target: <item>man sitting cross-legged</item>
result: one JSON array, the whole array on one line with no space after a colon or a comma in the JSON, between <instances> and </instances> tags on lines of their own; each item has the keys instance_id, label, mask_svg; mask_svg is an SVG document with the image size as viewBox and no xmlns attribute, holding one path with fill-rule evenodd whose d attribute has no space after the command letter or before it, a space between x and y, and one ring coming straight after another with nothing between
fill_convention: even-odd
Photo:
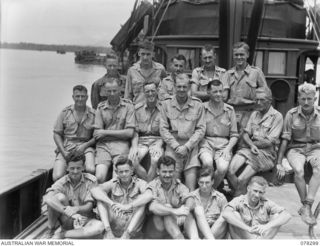
<instances>
[{"instance_id":1,"label":"man sitting cross-legged","mask_svg":"<svg viewBox=\"0 0 320 246\"><path fill-rule=\"evenodd\" d=\"M121 204L128 204L136 199L139 195L145 191L147 184L145 181L133 176L133 166L131 161L121 157L118 160L115 166L117 177L96 187L91 191L94 198L98 201L97 204L98 211L105 228L105 239L111 239L117 237L121 237L121 239L128 239L134 236L141 228L145 213L145 206L142 205L135 208L129 207L127 211L123 212L119 210Z\"/></svg>"},{"instance_id":2,"label":"man sitting cross-legged","mask_svg":"<svg viewBox=\"0 0 320 246\"><path fill-rule=\"evenodd\" d=\"M288 222L292 216L283 208L277 205L273 202L263 197L263 196L268 185L266 180L259 176L253 176L248 185L246 194L235 198L228 204L222 214L223 218L229 223L229 232L232 239L271 239L275 237L281 226Z\"/></svg>"},{"instance_id":3,"label":"man sitting cross-legged","mask_svg":"<svg viewBox=\"0 0 320 246\"><path fill-rule=\"evenodd\" d=\"M225 238L227 230L227 225L226 221L222 218L221 214L228 202L223 194L215 190L213 186L214 184L214 171L210 168L204 168L200 170L200 174L198 180L199 188L191 193L195 200L195 207L194 212L197 223L198 228L203 237L207 239L214 239L212 238L220 239Z\"/></svg>"},{"instance_id":4,"label":"man sitting cross-legged","mask_svg":"<svg viewBox=\"0 0 320 246\"><path fill-rule=\"evenodd\" d=\"M168 236L177 239L185 239L180 226L182 226L188 238L193 239L198 239L198 233L196 223L194 218L190 211L194 205L194 199L190 194L188 188L178 180L174 178L175 167L176 163L174 159L168 156L161 156L158 161L157 173L159 176L149 183L145 192L135 200L125 205L117 206L117 210L123 212L127 211L148 203L151 201L149 208L150 215L149 215L145 225L145 238L152 239L162 239Z\"/></svg>"},{"instance_id":5,"label":"man sitting cross-legged","mask_svg":"<svg viewBox=\"0 0 320 246\"><path fill-rule=\"evenodd\" d=\"M72 238L76 239L85 238L91 238L100 234L103 232L103 224L98 220L94 218L93 207L94 200L91 196L90 189L97 185L97 179L92 175L87 173L83 173L84 169L84 156L78 156L70 160L67 164L67 168L68 174L64 176L53 184L51 188L48 189L47 193L44 197L44 201L48 207L48 218L49 230L46 236L47 239L52 238L60 239L65 238ZM54 233L57 222L61 225L61 231Z\"/></svg>"}]
</instances>

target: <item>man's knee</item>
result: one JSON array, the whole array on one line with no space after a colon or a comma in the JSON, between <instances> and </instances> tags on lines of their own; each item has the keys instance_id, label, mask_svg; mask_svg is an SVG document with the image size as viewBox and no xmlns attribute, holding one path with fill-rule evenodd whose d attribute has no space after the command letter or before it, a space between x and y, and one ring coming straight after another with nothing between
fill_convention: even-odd
<instances>
[{"instance_id":1,"label":"man's knee","mask_svg":"<svg viewBox=\"0 0 320 246\"><path fill-rule=\"evenodd\" d=\"M194 213L197 218L198 218L205 215L205 214L204 210L202 206L196 206L194 209Z\"/></svg>"},{"instance_id":2,"label":"man's knee","mask_svg":"<svg viewBox=\"0 0 320 246\"><path fill-rule=\"evenodd\" d=\"M200 155L200 159L202 164L202 167L206 167L213 168L213 159L211 155L205 152Z\"/></svg>"}]
</instances>

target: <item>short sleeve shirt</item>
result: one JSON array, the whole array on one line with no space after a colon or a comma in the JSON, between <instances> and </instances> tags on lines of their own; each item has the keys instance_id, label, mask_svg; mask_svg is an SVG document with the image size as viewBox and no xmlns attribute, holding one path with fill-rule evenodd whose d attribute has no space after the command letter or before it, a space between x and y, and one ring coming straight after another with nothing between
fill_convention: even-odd
<instances>
[{"instance_id":1,"label":"short sleeve shirt","mask_svg":"<svg viewBox=\"0 0 320 246\"><path fill-rule=\"evenodd\" d=\"M282 134L282 138L290 141L289 148L300 146L304 144L309 143L316 145L314 147L320 148L320 107L315 107L314 112L311 116L309 120L305 116L302 111L301 106L299 106L290 110L289 110L285 117L283 133Z\"/></svg>"},{"instance_id":2,"label":"short sleeve shirt","mask_svg":"<svg viewBox=\"0 0 320 246\"><path fill-rule=\"evenodd\" d=\"M147 185L146 181L145 181L134 176L133 175L132 180L132 181L127 189L123 188L120 183L120 181L117 177L103 184L102 185L104 189L108 192L108 194L112 201L123 204L127 204L133 201L134 200L141 194L146 190Z\"/></svg>"},{"instance_id":3,"label":"short sleeve shirt","mask_svg":"<svg viewBox=\"0 0 320 246\"><path fill-rule=\"evenodd\" d=\"M73 186L71 181L69 175L66 175L61 178L54 183L51 187L47 189L47 193L52 191L55 193L61 193L65 195L69 200L69 204L72 206L80 206L85 204L88 202L94 202L94 200L91 194L90 190L96 186L97 185L97 181L96 177L92 175L87 173L83 173L80 182L75 186Z\"/></svg>"},{"instance_id":4,"label":"short sleeve shirt","mask_svg":"<svg viewBox=\"0 0 320 246\"><path fill-rule=\"evenodd\" d=\"M232 68L225 73L222 80L224 88L230 90L228 104L235 105L241 105L254 104L255 95L256 93L256 89L260 87L268 87L263 73L260 68L247 65L244 72L241 76L238 75L235 67Z\"/></svg>"},{"instance_id":5,"label":"short sleeve shirt","mask_svg":"<svg viewBox=\"0 0 320 246\"><path fill-rule=\"evenodd\" d=\"M127 77L124 97L128 99L132 100L133 103L136 104L143 101L144 99L143 86L146 82L150 82L150 81L154 82L158 85L163 78L167 76L164 66L161 64L156 62L152 62L152 67L147 77L143 74L140 66L141 62L140 61L136 63L131 67L130 67L127 73Z\"/></svg>"},{"instance_id":6,"label":"short sleeve shirt","mask_svg":"<svg viewBox=\"0 0 320 246\"><path fill-rule=\"evenodd\" d=\"M162 184L159 178L159 176L152 181L148 184L147 189L149 189L152 191L153 199L154 200L162 204L170 204L172 207L177 208L184 204L186 199L193 196L189 193L189 189L184 185L182 184L180 180L174 180L169 190L165 190L162 186Z\"/></svg>"},{"instance_id":7,"label":"short sleeve shirt","mask_svg":"<svg viewBox=\"0 0 320 246\"><path fill-rule=\"evenodd\" d=\"M161 117L160 112L161 104L162 103L158 102L155 108L151 111L148 107L146 102L142 103L140 103L135 106L136 126L136 130L139 134L139 136L160 136L160 119Z\"/></svg>"},{"instance_id":8,"label":"short sleeve shirt","mask_svg":"<svg viewBox=\"0 0 320 246\"><path fill-rule=\"evenodd\" d=\"M194 198L195 202L197 206L201 206L204 208L205 214L207 221L210 221L212 225L219 217L225 207L228 203L224 195L216 190L212 190L210 199L206 207L204 207L204 203L203 205L201 201L200 190L198 189L194 190L196 191L191 192L191 194Z\"/></svg>"},{"instance_id":9,"label":"short sleeve shirt","mask_svg":"<svg viewBox=\"0 0 320 246\"><path fill-rule=\"evenodd\" d=\"M204 68L205 67L198 67L193 70L192 75L191 82L196 84L198 87L198 91L202 91L206 92L207 90L207 86L210 81L214 79L217 79L221 81L226 70L217 66L215 66L215 70L212 78L205 75Z\"/></svg>"},{"instance_id":10,"label":"short sleeve shirt","mask_svg":"<svg viewBox=\"0 0 320 246\"><path fill-rule=\"evenodd\" d=\"M205 112L206 130L205 136L212 137L221 137L226 138L237 137L239 136L237 128L237 125L235 113L233 107L227 104L223 104L223 112L219 114L218 114L214 111L210 105L210 102L205 102L207 103L204 103Z\"/></svg>"},{"instance_id":11,"label":"short sleeve shirt","mask_svg":"<svg viewBox=\"0 0 320 246\"><path fill-rule=\"evenodd\" d=\"M96 112L95 123L94 122L95 129L116 130L121 130L129 128L135 128L135 113L133 104L129 100L121 98L119 104L115 107L111 107L108 101L105 101L99 104Z\"/></svg>"},{"instance_id":12,"label":"short sleeve shirt","mask_svg":"<svg viewBox=\"0 0 320 246\"><path fill-rule=\"evenodd\" d=\"M62 110L62 111L59 115L55 123L54 128L54 133L61 135L65 139L69 140L82 141L87 141L91 139L93 134L94 126L95 111L87 106L83 118L79 121L76 116L74 105L71 105Z\"/></svg>"},{"instance_id":13,"label":"short sleeve shirt","mask_svg":"<svg viewBox=\"0 0 320 246\"><path fill-rule=\"evenodd\" d=\"M253 208L249 204L247 197L247 195L242 195L240 196L235 198L231 201L229 203L227 206L232 208L235 211L239 213L244 223L248 225L248 226L252 226L264 224L268 223L273 215L281 212L284 211L284 208L279 206L273 202L265 198L262 198L259 202L257 206Z\"/></svg>"}]
</instances>

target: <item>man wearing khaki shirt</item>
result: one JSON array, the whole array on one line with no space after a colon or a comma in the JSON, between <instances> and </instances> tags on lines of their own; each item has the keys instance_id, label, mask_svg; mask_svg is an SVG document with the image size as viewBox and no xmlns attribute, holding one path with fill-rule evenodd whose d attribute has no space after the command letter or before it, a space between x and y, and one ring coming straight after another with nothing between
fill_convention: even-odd
<instances>
[{"instance_id":1,"label":"man wearing khaki shirt","mask_svg":"<svg viewBox=\"0 0 320 246\"><path fill-rule=\"evenodd\" d=\"M160 133L165 143L167 144L165 154L175 159L177 163L176 170L178 178L184 173L185 184L191 191L195 189L197 169L200 165L198 158L198 143L204 137L205 129L204 109L200 100L196 98L188 96L188 92L190 88L189 78L187 74L179 74L176 79L176 94L173 98L163 101L160 124Z\"/></svg>"}]
</instances>

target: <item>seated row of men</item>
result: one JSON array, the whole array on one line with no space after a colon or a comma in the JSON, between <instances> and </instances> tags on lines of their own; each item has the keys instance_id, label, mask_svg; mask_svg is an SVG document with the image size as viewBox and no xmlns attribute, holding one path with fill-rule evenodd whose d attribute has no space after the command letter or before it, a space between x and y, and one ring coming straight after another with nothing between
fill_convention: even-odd
<instances>
[{"instance_id":1,"label":"seated row of men","mask_svg":"<svg viewBox=\"0 0 320 246\"><path fill-rule=\"evenodd\" d=\"M93 175L84 172L84 159L82 155L67 162L68 174L54 183L52 187L47 190L44 200L48 207L48 213L49 229L45 238L61 239L66 238L99 238L112 239L116 238L127 239L131 238L162 239L168 238L179 239L187 238L192 239L224 239L228 238L235 239L269 239L274 238L282 225L288 222L291 216L284 208L265 198L264 195L267 185L266 179L255 175L249 182L246 194L233 199L229 204L223 194L214 189L214 174L211 168L201 168L198 180L199 188L192 192L175 177L176 163L174 159L168 156L159 157L156 170L158 177L149 183L134 176L134 168L131 161L125 158L119 158L115 165L115 170L117 177L99 185ZM97 213L93 212L93 206L97 206ZM55 230L60 225L61 229Z\"/></svg>"},{"instance_id":2,"label":"seated row of men","mask_svg":"<svg viewBox=\"0 0 320 246\"><path fill-rule=\"evenodd\" d=\"M116 73L108 73L114 66L112 59L107 60L108 72L99 82L102 103L98 104L96 112L87 106L87 90L81 86L75 87L73 93L75 104L64 109L59 116L54 128L54 137L58 150L53 175L55 181L66 173L66 162L71 156L86 155L86 171L95 175L101 184L110 177L110 168L120 155L128 155L139 177L149 182L156 176L156 162L164 153L176 160L177 177L182 178L190 191L196 188L196 178L199 167L213 167L215 171L215 189L221 184L226 173L231 187L235 189L235 195L243 194L249 178L258 172L270 169L277 163L279 177L283 177L285 173L282 164L283 156L288 149L287 158L295 173L295 181L303 206L299 212L306 223L311 224L317 223L311 212L311 207L320 183L320 161L318 157L320 153L320 129L319 108L314 106L316 88L309 84L304 84L299 87L299 102L300 106L289 111L283 124L282 115L271 106L272 96L260 69L249 66L246 62L248 55L248 47L245 43L235 44L234 53L235 67L226 72L213 64L215 54L211 47L202 51L204 66L193 71L192 79L180 72L183 64L176 56L172 61L172 66L177 68L170 76L156 82L163 68L152 61L152 51L146 45L139 49L140 61L129 69L126 82L125 97L135 100L134 106L129 100L120 98L121 80ZM304 179L304 165L307 160L312 164L313 174L308 191ZM283 131L281 147L277 159L277 153L282 127ZM150 155L150 161L146 167L142 161L146 155ZM210 100L204 103L197 98L189 96L191 93L205 101ZM201 93L195 91L195 83L201 89ZM141 102L134 98L142 98Z\"/></svg>"}]
</instances>

